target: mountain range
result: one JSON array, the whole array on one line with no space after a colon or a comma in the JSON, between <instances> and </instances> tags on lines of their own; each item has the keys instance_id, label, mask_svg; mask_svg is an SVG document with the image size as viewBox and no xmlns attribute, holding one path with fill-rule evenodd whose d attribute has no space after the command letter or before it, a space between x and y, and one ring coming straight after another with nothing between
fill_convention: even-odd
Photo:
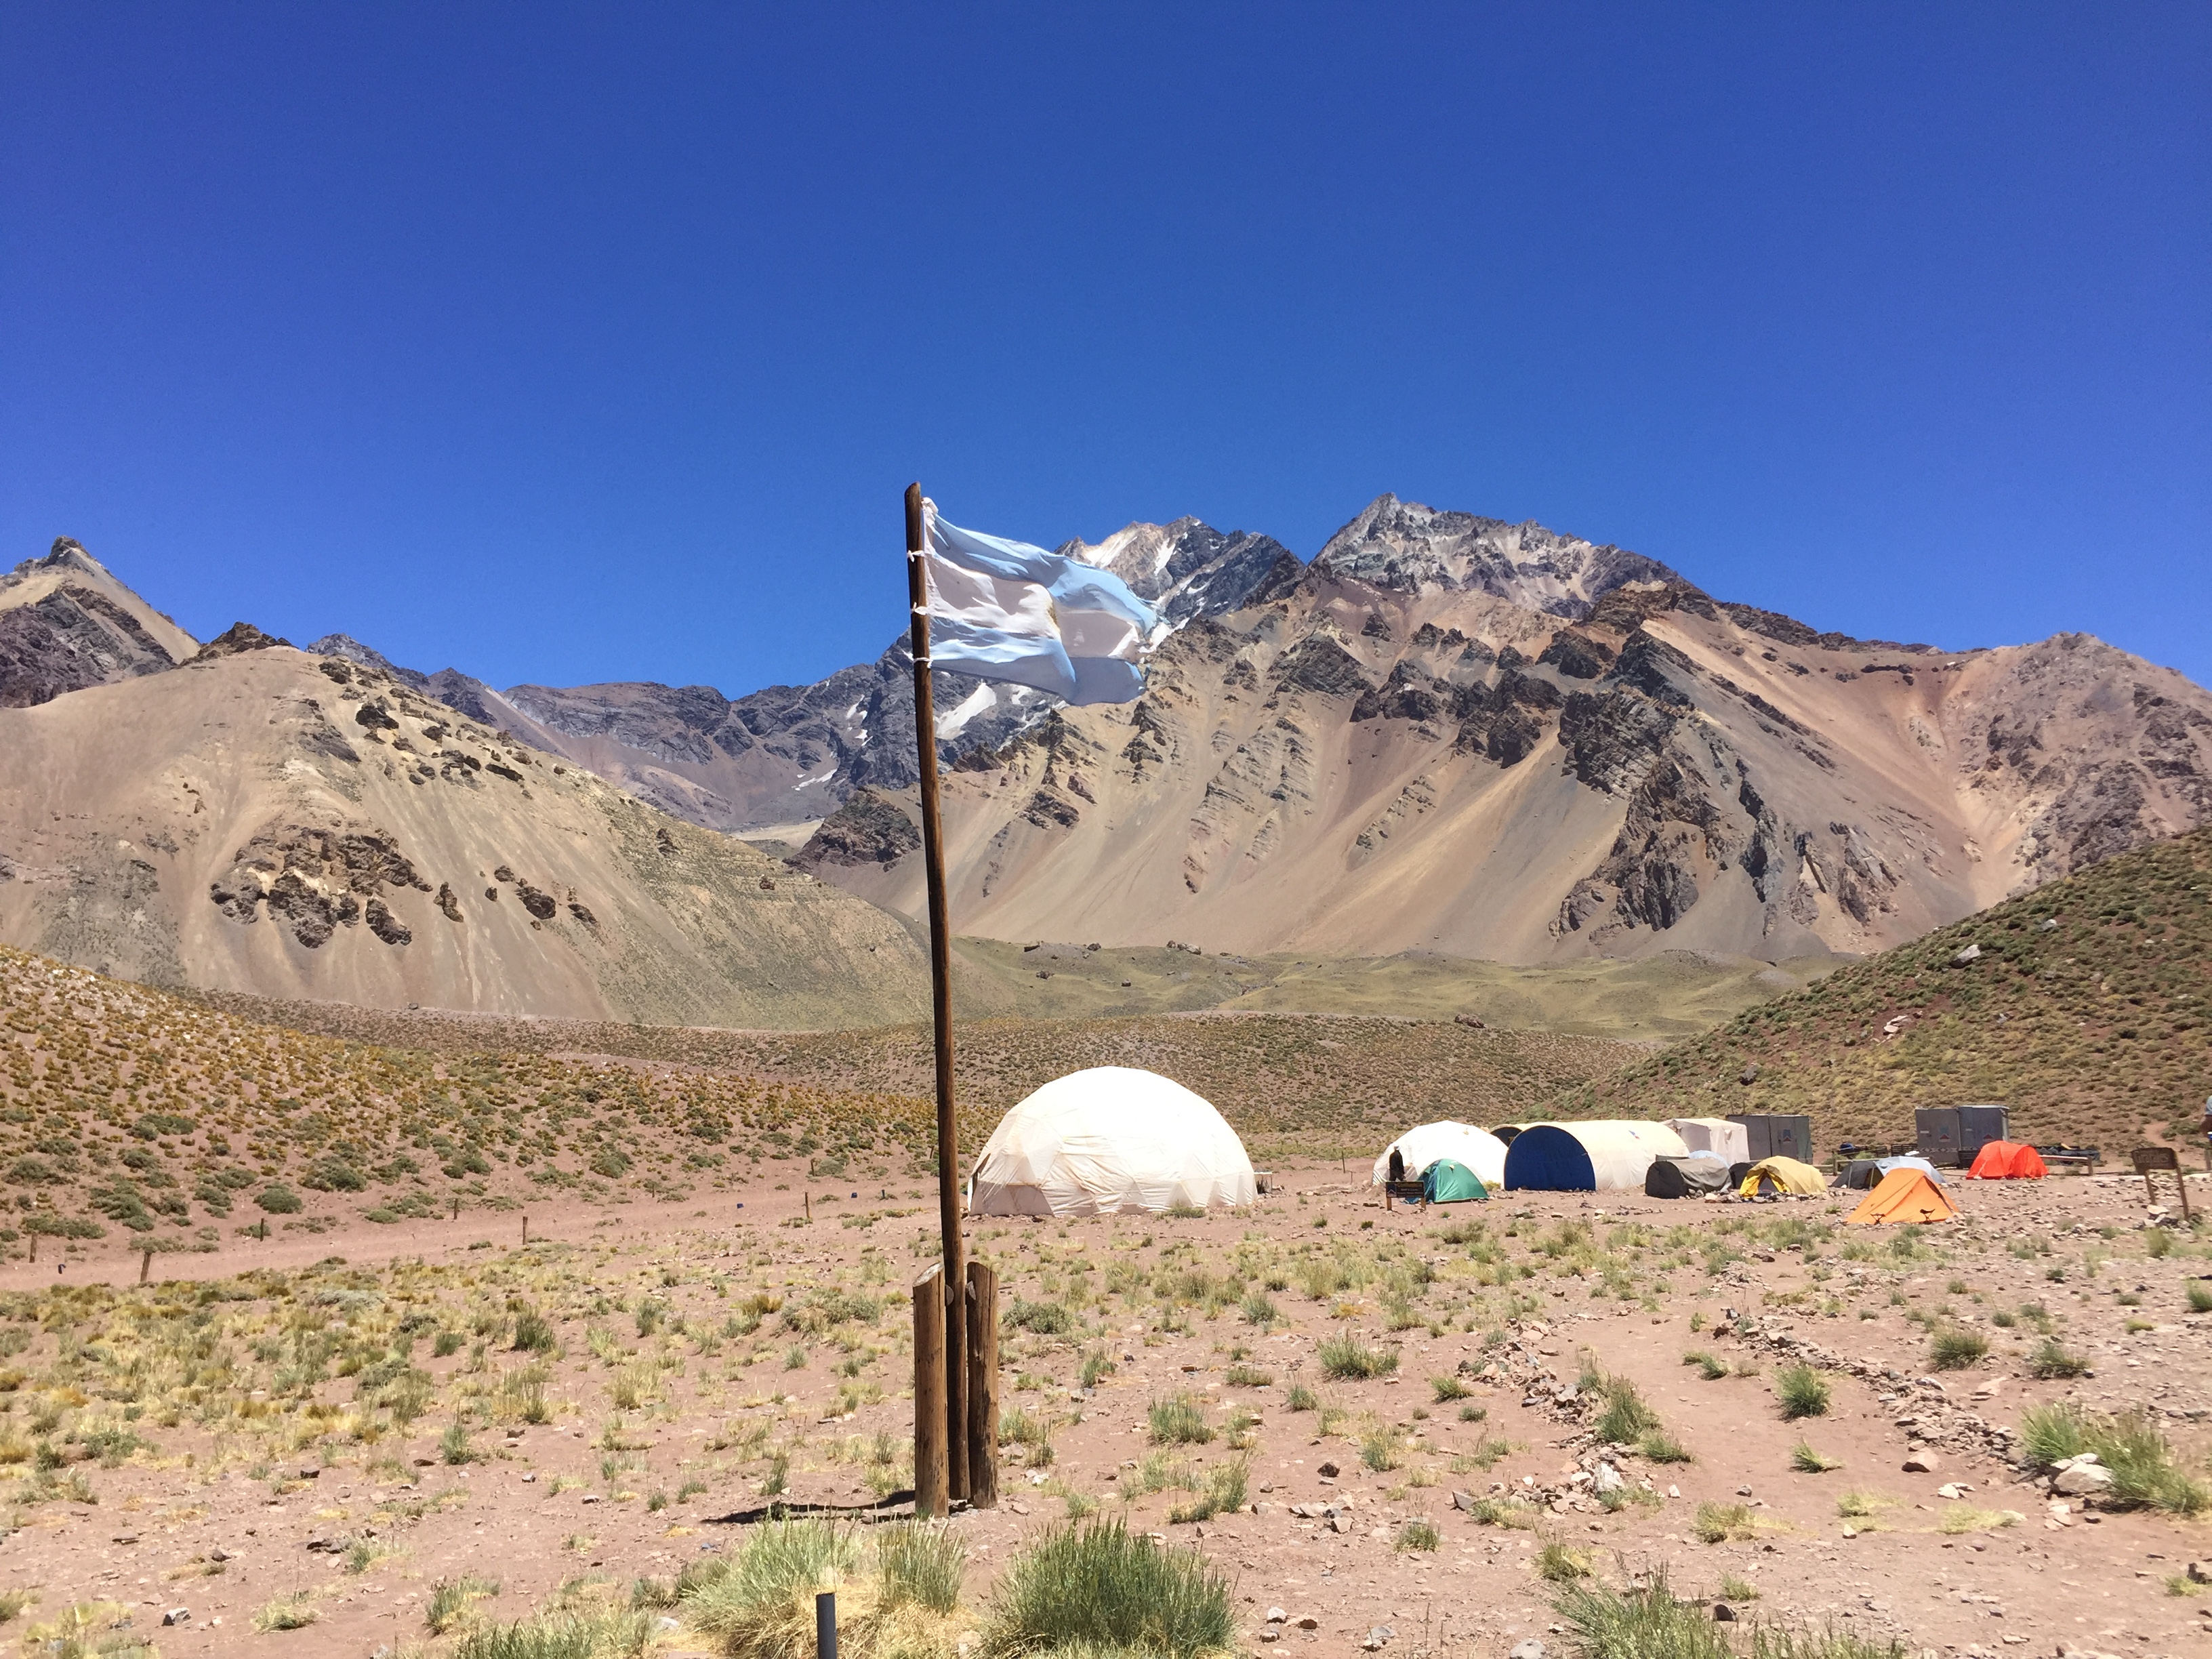
<instances>
[{"instance_id":1,"label":"mountain range","mask_svg":"<svg viewBox=\"0 0 2212 1659\"><path fill-rule=\"evenodd\" d=\"M1071 710L1037 693L941 674L936 698L956 927L963 933L1340 956L1429 951L1530 963L1683 950L1771 960L1881 950L2118 851L2212 822L2212 696L2185 678L2081 635L1973 651L1855 639L1711 595L1656 560L1543 529L1381 496L1306 561L1268 537L1180 520L1060 550L1121 574L1168 621L1138 702ZM479 792L492 763L591 812L543 836L571 850L641 802L659 838L719 857L711 909L738 891L802 891L837 939L866 940L869 967L912 970L910 932L880 915L921 913L911 669L904 642L812 684L724 693L649 683L494 688L458 670L410 671L349 636L205 651L68 540L0 580L0 784L39 775L63 816L0 810L0 935L74 960L137 962L112 926L73 945L52 902L9 902L9 871L92 868L50 844L64 821L107 822L82 800L192 756L195 778L318 775L325 819L365 821L343 781L400 781L376 811L398 817L420 764L376 755L362 771L318 750L330 704L349 749L392 733L342 727L359 705L388 711L418 757L467 741ZM751 905L637 928L662 940L647 981L568 966L490 990L515 939L489 939L473 967L315 984L198 921L174 933L175 975L240 990L605 1017L805 1023L802 1003L775 996L728 1007L678 986L691 953L747 933ZM670 917L671 899L627 863L527 870L491 848L518 839L512 801L493 790L410 821L436 867L511 868L541 894L592 889ZM913 994L863 970L843 1016L904 1011ZM233 866L270 822L307 817L256 796ZM129 757L84 748L93 720L132 726ZM833 981L858 947L842 944L781 988ZM230 685L223 699L194 692L183 723L154 713L197 684ZM433 826L500 801L498 830ZM270 706L253 744L239 738L253 698ZM791 940L753 944L752 981Z\"/></svg>"}]
</instances>

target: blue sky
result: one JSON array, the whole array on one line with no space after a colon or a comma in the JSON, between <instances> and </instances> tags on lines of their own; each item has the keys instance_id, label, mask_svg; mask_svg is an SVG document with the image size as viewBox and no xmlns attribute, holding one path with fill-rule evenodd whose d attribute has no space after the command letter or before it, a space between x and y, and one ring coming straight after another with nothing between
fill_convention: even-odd
<instances>
[{"instance_id":1,"label":"blue sky","mask_svg":"<svg viewBox=\"0 0 2212 1659\"><path fill-rule=\"evenodd\" d=\"M2212 10L2199 5L783 7L17 4L0 15L0 565L71 534L203 636L243 616L297 639L344 629L417 667L459 665L499 684L653 678L744 690L871 658L903 623L897 495L917 476L958 522L1046 543L1183 514L1273 534L1306 556L1378 492L1547 525L1662 557L1711 591L1860 634L1966 647L2084 629L2212 683Z\"/></svg>"}]
</instances>

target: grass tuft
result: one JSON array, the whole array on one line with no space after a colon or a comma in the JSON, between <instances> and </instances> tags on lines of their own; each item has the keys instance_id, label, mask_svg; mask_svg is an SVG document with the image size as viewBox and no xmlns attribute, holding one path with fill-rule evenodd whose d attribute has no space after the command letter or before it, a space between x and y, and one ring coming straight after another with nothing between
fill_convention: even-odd
<instances>
[{"instance_id":1,"label":"grass tuft","mask_svg":"<svg viewBox=\"0 0 2212 1659\"><path fill-rule=\"evenodd\" d=\"M1348 1332L1325 1339L1319 1346L1318 1358L1323 1375L1333 1380L1370 1380L1395 1373L1400 1358L1395 1349L1371 1346Z\"/></svg>"},{"instance_id":2,"label":"grass tuft","mask_svg":"<svg viewBox=\"0 0 2212 1659\"><path fill-rule=\"evenodd\" d=\"M1011 1659L1030 1653L1113 1650L1175 1659L1194 1659L1229 1648L1237 1638L1228 1581L1195 1550L1163 1547L1144 1534L1130 1533L1119 1521L1077 1523L1051 1529L1011 1560L998 1583L982 1635L982 1659Z\"/></svg>"},{"instance_id":3,"label":"grass tuft","mask_svg":"<svg viewBox=\"0 0 2212 1659\"><path fill-rule=\"evenodd\" d=\"M1826 1414L1831 1407L1832 1389L1829 1381L1812 1366L1797 1363L1777 1373L1774 1389L1785 1421Z\"/></svg>"},{"instance_id":4,"label":"grass tuft","mask_svg":"<svg viewBox=\"0 0 2212 1659\"><path fill-rule=\"evenodd\" d=\"M1929 1352L1930 1361L1935 1369L1941 1370L1963 1370L1972 1367L1986 1356L1990 1346L1988 1338L1978 1333L1957 1328L1948 1328L1935 1332L1930 1339Z\"/></svg>"}]
</instances>

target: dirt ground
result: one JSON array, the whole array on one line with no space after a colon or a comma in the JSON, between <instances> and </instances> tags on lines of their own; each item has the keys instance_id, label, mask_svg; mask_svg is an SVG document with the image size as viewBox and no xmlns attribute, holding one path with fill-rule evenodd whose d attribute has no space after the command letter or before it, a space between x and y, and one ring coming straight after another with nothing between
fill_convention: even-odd
<instances>
[{"instance_id":1,"label":"dirt ground","mask_svg":"<svg viewBox=\"0 0 2212 1659\"><path fill-rule=\"evenodd\" d=\"M1840 1199L1741 1204L1525 1193L1424 1212L1389 1208L1330 1166L1293 1170L1249 1213L969 1223L970 1248L1002 1270L1006 1417L1002 1505L951 1521L970 1543L969 1604L1030 1534L1085 1508L1202 1549L1232 1577L1250 1653L1500 1655L1531 1636L1560 1650L1549 1571L1620 1582L1663 1566L1676 1593L1722 1597L1744 1619L1837 1627L1937 1655L2212 1652L2212 1593L2186 1574L2212 1555L2209 1522L2054 1498L2016 1459L2021 1413L2051 1401L2148 1415L2200 1478L2212 1443L2212 1315L2189 1312L2187 1282L2212 1270L2212 1232L2149 1226L2141 1182L2114 1177L1954 1185L1965 1219L1921 1230L1843 1228ZM922 1177L836 1190L788 1165L705 1203L531 1211L527 1247L518 1215L232 1241L216 1255L161 1258L142 1291L137 1257L111 1254L1 1273L0 1483L14 1528L0 1541L0 1590L37 1589L24 1621L107 1598L168 1656L256 1651L363 1655L429 1641L424 1608L440 1580L496 1580L474 1616L516 1620L563 1594L616 1595L737 1541L768 1499L864 1506L910 1483L908 1284L934 1245L934 1194ZM1605 1376L1630 1379L1662 1430L1625 1451L1595 1438ZM1832 1385L1826 1413L1784 1421L1776 1378L1802 1359ZM1196 1522L1169 1518L1242 1459L1243 1504ZM1181 1395L1199 1407L1205 1439L1159 1445L1150 1407ZM1322 1343L1342 1338L1395 1369L1368 1378L1325 1375ZM1932 1331L1980 1335L1987 1355L1957 1370L1930 1370ZM2038 1381L2027 1362L2048 1334L2088 1374ZM665 1650L706 1652L675 1611ZM257 1631L288 1597L304 1628ZM1793 1468L1800 1442L1832 1469Z\"/></svg>"}]
</instances>

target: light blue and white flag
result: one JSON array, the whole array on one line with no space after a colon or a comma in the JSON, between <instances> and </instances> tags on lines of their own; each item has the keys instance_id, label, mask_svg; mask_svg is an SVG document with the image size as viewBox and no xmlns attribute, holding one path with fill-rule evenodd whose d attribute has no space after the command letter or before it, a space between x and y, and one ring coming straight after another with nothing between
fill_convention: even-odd
<instances>
[{"instance_id":1,"label":"light blue and white flag","mask_svg":"<svg viewBox=\"0 0 2212 1659\"><path fill-rule=\"evenodd\" d=\"M986 680L1019 684L1056 695L1071 704L1127 702L1144 690L1139 653L1159 619L1120 579L1109 573L1036 546L958 528L938 516L933 502L924 501L932 665Z\"/></svg>"}]
</instances>

